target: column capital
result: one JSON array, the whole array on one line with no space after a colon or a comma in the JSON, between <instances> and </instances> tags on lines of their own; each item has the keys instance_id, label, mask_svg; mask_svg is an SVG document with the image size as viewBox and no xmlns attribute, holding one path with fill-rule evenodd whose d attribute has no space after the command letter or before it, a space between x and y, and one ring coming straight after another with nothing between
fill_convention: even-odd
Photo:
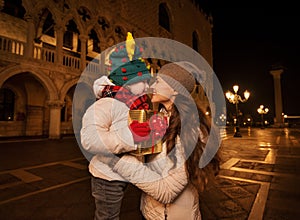
<instances>
[{"instance_id":1,"label":"column capital","mask_svg":"<svg viewBox=\"0 0 300 220\"><path fill-rule=\"evenodd\" d=\"M89 37L88 35L84 35L80 34L79 37L80 40L82 41L86 41L90 38Z\"/></svg>"},{"instance_id":2,"label":"column capital","mask_svg":"<svg viewBox=\"0 0 300 220\"><path fill-rule=\"evenodd\" d=\"M34 15L27 13L24 15L24 20L27 22L34 23Z\"/></svg>"},{"instance_id":3,"label":"column capital","mask_svg":"<svg viewBox=\"0 0 300 220\"><path fill-rule=\"evenodd\" d=\"M274 78L279 78L279 80L282 73L283 73L283 69L273 69L275 70L270 70L270 74L273 75Z\"/></svg>"},{"instance_id":4,"label":"column capital","mask_svg":"<svg viewBox=\"0 0 300 220\"><path fill-rule=\"evenodd\" d=\"M55 24L54 27L55 32L56 31L65 32L66 31L66 27L58 24Z\"/></svg>"},{"instance_id":5,"label":"column capital","mask_svg":"<svg viewBox=\"0 0 300 220\"><path fill-rule=\"evenodd\" d=\"M50 108L61 108L65 105L64 101L58 100L49 100L48 99L47 104Z\"/></svg>"}]
</instances>

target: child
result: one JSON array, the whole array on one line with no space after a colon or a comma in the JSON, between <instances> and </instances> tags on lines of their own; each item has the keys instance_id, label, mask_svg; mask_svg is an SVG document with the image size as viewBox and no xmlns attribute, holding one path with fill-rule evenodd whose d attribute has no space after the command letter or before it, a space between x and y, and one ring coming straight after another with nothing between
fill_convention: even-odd
<instances>
[{"instance_id":1,"label":"child","mask_svg":"<svg viewBox=\"0 0 300 220\"><path fill-rule=\"evenodd\" d=\"M148 82L151 76L144 61L140 58L141 50L135 44L129 32L126 44L118 47L109 56L111 65L110 68L111 71L108 77L104 76L94 82L94 90L95 94L98 99L94 104L89 107L83 117L81 133L81 142L84 149L91 153L95 154L91 160L89 166L89 170L92 175L92 194L95 199L96 210L95 211L95 219L118 219L122 200L124 195L124 191L128 183L119 175L113 171L108 165L99 160L100 155L117 155L136 150L136 143L149 139L151 130L149 123L141 123L134 121L128 126L128 116L129 110L143 109L148 110L150 107L150 101L146 93L149 87Z\"/></svg>"}]
</instances>

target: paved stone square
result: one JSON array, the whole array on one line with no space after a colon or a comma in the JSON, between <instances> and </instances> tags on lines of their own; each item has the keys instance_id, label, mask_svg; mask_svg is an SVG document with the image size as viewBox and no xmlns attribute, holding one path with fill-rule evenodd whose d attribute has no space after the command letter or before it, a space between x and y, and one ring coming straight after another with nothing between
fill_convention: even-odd
<instances>
[{"instance_id":1,"label":"paved stone square","mask_svg":"<svg viewBox=\"0 0 300 220\"><path fill-rule=\"evenodd\" d=\"M300 142L300 131L296 129L286 129L242 129L243 138L234 138L230 132L225 135L221 152L223 159L220 172L216 179L215 184L209 186L200 196L200 205L203 220L220 219L247 219L251 220L264 219L297 219L300 214L300 189L299 185L300 175ZM1 219L9 220L22 219L55 219L66 220L71 219L80 220L93 219L94 204L90 187L90 175L87 168L88 162L82 154L74 138L64 138L56 141L44 140L30 140L22 141L18 140L0 141L0 209ZM139 202L141 191L130 184L126 191L120 218L122 220L141 220L142 216L139 210Z\"/></svg>"}]
</instances>

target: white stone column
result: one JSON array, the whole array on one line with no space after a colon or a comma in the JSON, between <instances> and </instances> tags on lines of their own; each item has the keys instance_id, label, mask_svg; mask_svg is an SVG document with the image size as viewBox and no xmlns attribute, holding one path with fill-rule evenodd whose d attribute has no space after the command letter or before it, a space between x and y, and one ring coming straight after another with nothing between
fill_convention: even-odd
<instances>
[{"instance_id":1,"label":"white stone column","mask_svg":"<svg viewBox=\"0 0 300 220\"><path fill-rule=\"evenodd\" d=\"M80 67L83 72L86 66L86 58L87 50L86 46L88 38L88 36L84 35L80 35L79 38L81 42L81 58L80 56L81 60L81 65Z\"/></svg>"},{"instance_id":2,"label":"white stone column","mask_svg":"<svg viewBox=\"0 0 300 220\"><path fill-rule=\"evenodd\" d=\"M49 139L59 139L61 136L61 110L64 104L62 101L58 100L50 100L52 101L48 101L49 109L49 118L50 116L49 123Z\"/></svg>"},{"instance_id":3,"label":"white stone column","mask_svg":"<svg viewBox=\"0 0 300 220\"><path fill-rule=\"evenodd\" d=\"M25 18L26 22L27 20L28 27L27 36L27 40L25 48L25 54L24 52L25 57L29 58L33 58L34 43L35 33L36 33L35 28L34 20L31 15L26 15Z\"/></svg>"},{"instance_id":4,"label":"white stone column","mask_svg":"<svg viewBox=\"0 0 300 220\"><path fill-rule=\"evenodd\" d=\"M59 65L63 65L63 37L65 29L65 27L60 26L56 25L58 26L55 26L56 36L56 57L55 62Z\"/></svg>"},{"instance_id":5,"label":"white stone column","mask_svg":"<svg viewBox=\"0 0 300 220\"><path fill-rule=\"evenodd\" d=\"M281 74L283 73L283 69L281 68L279 69L271 70L270 72L273 77L274 81L274 85L275 103L275 126L281 126L283 122L282 119L282 115L283 111L282 102L281 85Z\"/></svg>"}]
</instances>

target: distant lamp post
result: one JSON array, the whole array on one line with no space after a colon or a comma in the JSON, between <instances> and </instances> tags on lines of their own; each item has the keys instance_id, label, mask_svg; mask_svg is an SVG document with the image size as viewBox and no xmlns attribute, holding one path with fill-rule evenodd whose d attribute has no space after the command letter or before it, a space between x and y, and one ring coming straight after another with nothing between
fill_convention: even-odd
<instances>
[{"instance_id":1,"label":"distant lamp post","mask_svg":"<svg viewBox=\"0 0 300 220\"><path fill-rule=\"evenodd\" d=\"M264 126L264 114L267 114L269 111L269 109L264 107L264 105L260 105L260 106L257 110L257 111L261 116L261 127L263 130Z\"/></svg>"},{"instance_id":2,"label":"distant lamp post","mask_svg":"<svg viewBox=\"0 0 300 220\"><path fill-rule=\"evenodd\" d=\"M230 103L235 104L236 110L235 130L234 137L242 137L241 132L240 134L239 123L238 119L239 111L238 106L239 102L245 102L249 99L250 95L250 92L246 90L244 93L244 99L239 95L237 93L239 89L239 87L238 85L234 85L233 87L234 93L230 92L232 91L227 91L225 95L226 95L226 97Z\"/></svg>"},{"instance_id":3,"label":"distant lamp post","mask_svg":"<svg viewBox=\"0 0 300 220\"><path fill-rule=\"evenodd\" d=\"M226 117L225 114L222 113L219 117L219 118L221 121L222 122L226 121Z\"/></svg>"}]
</instances>

